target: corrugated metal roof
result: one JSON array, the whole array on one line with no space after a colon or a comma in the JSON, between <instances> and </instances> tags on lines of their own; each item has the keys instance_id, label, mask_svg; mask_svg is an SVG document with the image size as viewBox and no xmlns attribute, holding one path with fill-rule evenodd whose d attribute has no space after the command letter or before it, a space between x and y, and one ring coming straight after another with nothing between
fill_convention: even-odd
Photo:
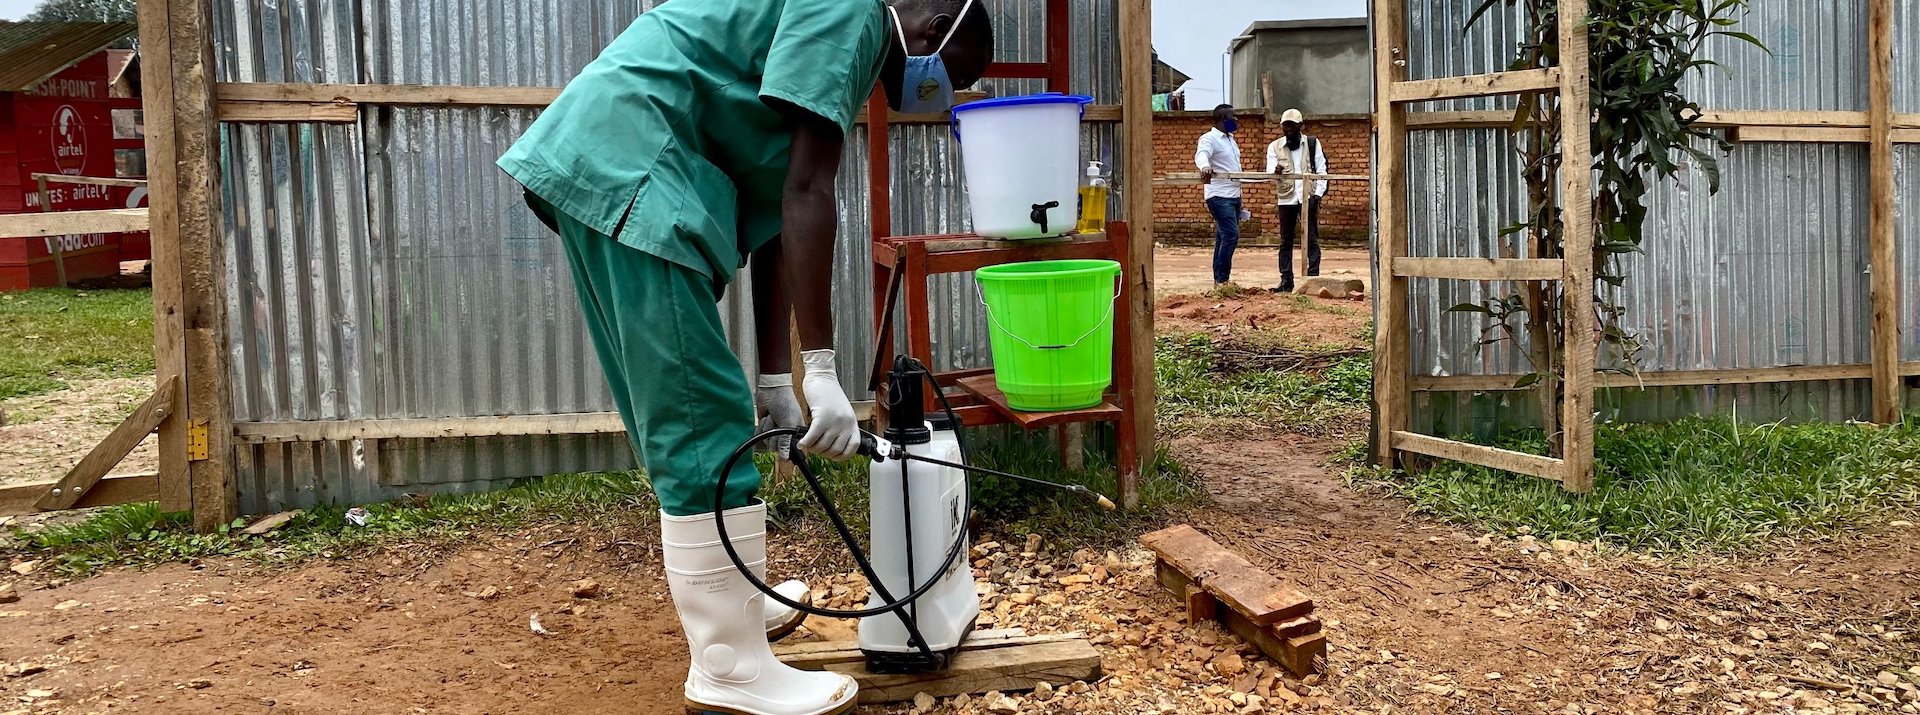
<instances>
[{"instance_id":1,"label":"corrugated metal roof","mask_svg":"<svg viewBox=\"0 0 1920 715\"><path fill-rule=\"evenodd\" d=\"M0 22L0 91L25 91L86 58L133 34L137 27L131 22L106 23L100 22Z\"/></svg>"}]
</instances>

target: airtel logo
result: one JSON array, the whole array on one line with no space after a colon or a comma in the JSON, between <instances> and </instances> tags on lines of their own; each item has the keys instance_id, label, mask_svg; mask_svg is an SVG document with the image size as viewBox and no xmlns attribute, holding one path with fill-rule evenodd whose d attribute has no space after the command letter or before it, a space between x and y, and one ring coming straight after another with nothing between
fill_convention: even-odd
<instances>
[{"instance_id":1,"label":"airtel logo","mask_svg":"<svg viewBox=\"0 0 1920 715\"><path fill-rule=\"evenodd\" d=\"M62 173L77 173L84 169L87 153L87 141L86 130L76 109L70 105L63 105L55 112L51 141L55 163Z\"/></svg>"}]
</instances>

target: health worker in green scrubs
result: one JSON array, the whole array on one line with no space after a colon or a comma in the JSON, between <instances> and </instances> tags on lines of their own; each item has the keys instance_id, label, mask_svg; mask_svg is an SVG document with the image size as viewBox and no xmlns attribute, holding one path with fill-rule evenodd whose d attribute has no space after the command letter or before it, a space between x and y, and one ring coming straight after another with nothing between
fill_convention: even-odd
<instances>
[{"instance_id":1,"label":"health worker in green scrubs","mask_svg":"<svg viewBox=\"0 0 1920 715\"><path fill-rule=\"evenodd\" d=\"M855 457L860 435L850 401L839 384L832 342L831 282L838 215L835 190L845 136L878 80L895 110L918 113L948 111L955 91L979 81L993 56L993 33L986 8L972 0L688 0L674 0L642 15L572 82L498 163L525 187L533 211L561 237L597 352L636 453L662 503L663 554L671 592L692 652L685 704L695 710L752 715L813 715L844 712L855 704L856 685L843 674L798 672L773 658L767 639L797 626L804 613L773 606L736 571L720 543L713 515L718 469L733 449L764 427L807 427L801 448L836 460ZM754 498L761 474L749 463L730 472L721 508L737 553L765 578L765 505ZM736 272L750 260L761 378L752 390L726 339L717 303ZM793 388L789 318L796 324L804 366L801 388L811 413L804 415ZM781 584L783 594L805 596L804 583Z\"/></svg>"}]
</instances>

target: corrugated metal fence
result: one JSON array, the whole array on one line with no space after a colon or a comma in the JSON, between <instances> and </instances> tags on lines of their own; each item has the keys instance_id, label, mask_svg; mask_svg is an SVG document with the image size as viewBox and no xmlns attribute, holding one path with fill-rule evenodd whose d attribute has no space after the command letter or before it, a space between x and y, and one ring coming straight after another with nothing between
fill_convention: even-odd
<instances>
[{"instance_id":1,"label":"corrugated metal fence","mask_svg":"<svg viewBox=\"0 0 1920 715\"><path fill-rule=\"evenodd\" d=\"M492 165L538 114L536 110L486 107L426 108L362 106L358 124L225 124L221 132L235 422L271 422L569 414L613 410L576 307L571 280L558 244L522 206L517 186ZM559 87L641 13L660 3L647 0L281 0L216 0L216 51L220 81ZM235 467L242 511L254 513L315 504L377 501L411 492L488 490L505 480L542 474L629 467L632 457L622 437L604 435L337 441L242 445ZM864 392L872 323L865 128L850 135L839 186L841 222L835 296L843 378L855 398ZM894 228L900 234L960 232L968 229L957 151L944 126L894 126ZM1106 104L1119 103L1118 17L1111 1L1074 0L1073 88ZM934 285L935 349L942 367L976 367L987 362L985 329L970 278L942 276ZM1044 4L1021 0L987 0L995 15L1001 61L1043 61ZM753 355L749 296L741 285L722 306L738 354ZM1115 125L1088 125L1086 152L1118 152ZM995 95L1040 91L1041 82L1026 80L985 82Z\"/></svg>"},{"instance_id":2,"label":"corrugated metal fence","mask_svg":"<svg viewBox=\"0 0 1920 715\"><path fill-rule=\"evenodd\" d=\"M1724 189L1712 196L1697 169L1659 187L1651 198L1645 253L1626 259L1627 282L1616 298L1628 309L1627 326L1645 345L1638 368L1646 372L1869 363L1868 158L1865 144L1742 143L1720 159ZM1753 0L1752 13L1736 29L1758 36L1770 52L1725 39L1710 44L1708 56L1721 64L1691 79L1687 92L1708 110L1867 110L1866 4L1852 0ZM1410 141L1411 255L1498 257L1511 240L1499 232L1525 214L1526 194L1512 136L1504 128L1414 131ZM1859 380L1604 391L1600 404L1602 419L1655 420L1700 413L1736 414L1742 419L1866 419L1870 409L1867 383ZM1423 376L1512 374L1532 371L1521 351L1512 345L1480 346L1482 318L1445 312L1451 306L1488 297L1485 283L1413 279L1414 373ZM1410 0L1409 72L1413 80L1503 71L1516 43L1518 17L1493 15L1469 29L1464 22L1477 2ZM1416 399L1416 425L1445 434L1490 433L1537 422L1537 406L1529 393L1427 393ZM1920 0L1900 0L1896 46L1896 112L1920 112ZM1920 216L1908 211L1901 219L1906 360L1920 359L1920 331L1911 327L1920 308L1920 256ZM1904 180L1920 160L1920 146L1898 146L1902 206L1920 199L1920 184ZM1461 111L1512 108L1512 97L1437 103L1421 109Z\"/></svg>"}]
</instances>

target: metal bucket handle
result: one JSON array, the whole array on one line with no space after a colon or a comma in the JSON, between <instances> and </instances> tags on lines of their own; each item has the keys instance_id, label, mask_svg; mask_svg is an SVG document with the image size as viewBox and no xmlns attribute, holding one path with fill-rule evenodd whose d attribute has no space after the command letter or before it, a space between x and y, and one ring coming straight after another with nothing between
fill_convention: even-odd
<instances>
[{"instance_id":1,"label":"metal bucket handle","mask_svg":"<svg viewBox=\"0 0 1920 715\"><path fill-rule=\"evenodd\" d=\"M984 299L984 291L976 278L976 294L992 326L1008 336L1034 350L1063 350L1076 348L1106 325L1110 325L1116 311L1116 306L1121 294L1124 282L1124 270L1120 275L1116 275L1112 299L1107 302L1107 312L1093 327L1070 344L1049 346L1037 345L1021 337L1001 324L994 315L991 305Z\"/></svg>"}]
</instances>

